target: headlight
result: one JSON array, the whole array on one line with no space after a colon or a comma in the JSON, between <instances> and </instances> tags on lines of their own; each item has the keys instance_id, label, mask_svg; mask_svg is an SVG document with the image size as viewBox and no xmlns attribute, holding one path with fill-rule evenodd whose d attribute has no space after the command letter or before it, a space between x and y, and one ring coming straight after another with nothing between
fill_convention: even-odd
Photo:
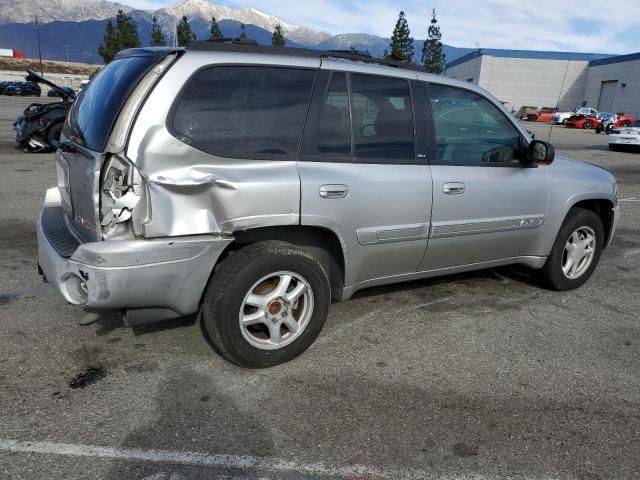
<instances>
[{"instance_id":1,"label":"headlight","mask_svg":"<svg viewBox=\"0 0 640 480\"><path fill-rule=\"evenodd\" d=\"M133 235L140 235L141 231L140 225L148 220L147 197L147 186L145 181L133 164L123 156L113 155L105 162L102 173L100 192L100 218L104 238L124 237L129 238Z\"/></svg>"}]
</instances>

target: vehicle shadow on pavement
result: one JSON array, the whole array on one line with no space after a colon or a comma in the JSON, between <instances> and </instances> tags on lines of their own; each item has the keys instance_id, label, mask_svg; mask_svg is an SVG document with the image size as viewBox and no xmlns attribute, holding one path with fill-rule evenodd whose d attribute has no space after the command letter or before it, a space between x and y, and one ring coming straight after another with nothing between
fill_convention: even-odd
<instances>
[{"instance_id":1,"label":"vehicle shadow on pavement","mask_svg":"<svg viewBox=\"0 0 640 480\"><path fill-rule=\"evenodd\" d=\"M178 367L169 371L151 396L156 402L156 415L152 420L136 427L119 448L159 450L177 452L197 452L207 454L239 454L264 457L273 455L273 447L269 432L258 420L259 410L249 411L236 404L232 397L224 393L225 386L216 384L215 377L202 374L189 367ZM217 467L203 467L148 461L115 461L109 473L104 478L116 480L130 479L179 480L199 478L234 478L238 476L253 478L245 472Z\"/></svg>"}]
</instances>

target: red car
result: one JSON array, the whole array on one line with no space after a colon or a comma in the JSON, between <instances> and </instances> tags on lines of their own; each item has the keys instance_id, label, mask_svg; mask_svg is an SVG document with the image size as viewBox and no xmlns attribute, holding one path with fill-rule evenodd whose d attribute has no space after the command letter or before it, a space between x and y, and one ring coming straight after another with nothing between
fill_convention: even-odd
<instances>
[{"instance_id":1,"label":"red car","mask_svg":"<svg viewBox=\"0 0 640 480\"><path fill-rule=\"evenodd\" d=\"M557 108L542 108L528 113L526 116L526 121L543 122L549 122L552 120L553 116L557 111Z\"/></svg>"},{"instance_id":2,"label":"red car","mask_svg":"<svg viewBox=\"0 0 640 480\"><path fill-rule=\"evenodd\" d=\"M575 115L566 120L565 127L572 128L576 128L589 129L596 128L600 124L601 120L597 116L593 115Z\"/></svg>"},{"instance_id":3,"label":"red car","mask_svg":"<svg viewBox=\"0 0 640 480\"><path fill-rule=\"evenodd\" d=\"M636 118L632 116L628 115L624 115L624 113L617 113L616 116L615 127L627 127L636 121Z\"/></svg>"}]
</instances>

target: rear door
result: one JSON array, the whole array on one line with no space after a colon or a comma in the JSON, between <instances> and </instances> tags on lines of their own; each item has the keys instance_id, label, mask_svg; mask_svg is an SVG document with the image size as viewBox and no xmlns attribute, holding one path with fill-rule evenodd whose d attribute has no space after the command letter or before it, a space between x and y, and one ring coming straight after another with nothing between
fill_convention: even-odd
<instances>
[{"instance_id":1,"label":"rear door","mask_svg":"<svg viewBox=\"0 0 640 480\"><path fill-rule=\"evenodd\" d=\"M542 229L549 203L549 184L546 168L525 168L521 162L523 142L520 132L493 102L474 91L445 85L430 84L428 95L430 100L424 104L426 115L433 120L436 150L431 162L431 171L433 178L433 201L431 239L420 270L433 270L512 258L530 254Z\"/></svg>"},{"instance_id":2,"label":"rear door","mask_svg":"<svg viewBox=\"0 0 640 480\"><path fill-rule=\"evenodd\" d=\"M346 258L346 286L361 284L369 280L415 272L427 246L431 199L431 179L425 157L424 135L416 135L416 130L424 132L423 115L413 115L414 80L344 71L344 62L324 61L315 90L298 165L301 181L301 224L318 225L332 230L341 238Z\"/></svg>"}]
</instances>

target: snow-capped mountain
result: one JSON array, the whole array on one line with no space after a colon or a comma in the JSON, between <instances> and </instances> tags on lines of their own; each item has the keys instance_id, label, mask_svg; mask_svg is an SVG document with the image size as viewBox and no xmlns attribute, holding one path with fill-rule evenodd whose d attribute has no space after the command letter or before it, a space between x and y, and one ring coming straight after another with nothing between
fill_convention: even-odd
<instances>
[{"instance_id":1,"label":"snow-capped mountain","mask_svg":"<svg viewBox=\"0 0 640 480\"><path fill-rule=\"evenodd\" d=\"M279 23L286 37L301 44L311 44L318 43L330 37L329 33L309 29L305 27L291 24L273 15L265 13L253 8L235 8L211 3L206 0L187 0L177 5L161 9L154 13L163 14L179 19L184 15L191 19L200 18L208 21L214 16L217 21L224 20L232 20L246 24L251 24L272 32Z\"/></svg>"},{"instance_id":2,"label":"snow-capped mountain","mask_svg":"<svg viewBox=\"0 0 640 480\"><path fill-rule=\"evenodd\" d=\"M307 45L316 44L330 37L329 33L309 29L305 27L291 24L277 17L253 8L233 8L223 5L214 4L206 0L187 0L172 7L168 7L153 11L138 12L156 15L167 24L185 15L191 20L201 19L209 22L212 16L218 21L225 20L232 20L249 25L253 25L272 32L279 23L282 27L285 36L295 42ZM135 11L130 7L119 3L101 0L0 0L0 23L32 23L37 15L39 22L101 20L115 16L118 9L122 9L126 12Z\"/></svg>"},{"instance_id":3,"label":"snow-capped mountain","mask_svg":"<svg viewBox=\"0 0 640 480\"><path fill-rule=\"evenodd\" d=\"M154 10L136 10L123 4L104 0L0 0L0 48L17 48L30 57L37 56L39 51L34 32L33 24L36 14L41 25L39 29L42 55L48 59L66 59L88 63L101 63L102 59L98 53L98 46L102 43L108 19L112 19L119 9L125 10L135 23L142 46L150 44L152 17L156 16L168 41L172 42L176 24L183 15L187 16L191 27L198 40L208 39L211 17L215 17L223 34L229 37L239 36L242 23L248 36L263 45L270 45L273 31L278 24L282 25L287 47L303 47L327 50L336 49L348 50L352 47L380 57L389 46L390 39L367 34L349 33L334 35L287 22L280 18L253 8L233 8L203 0L186 0L174 6ZM444 45L448 62L467 53L470 49L457 48ZM416 62L422 49L422 41L415 39ZM389 19L391 26L395 19Z\"/></svg>"},{"instance_id":4,"label":"snow-capped mountain","mask_svg":"<svg viewBox=\"0 0 640 480\"><path fill-rule=\"evenodd\" d=\"M44 23L55 21L72 21L101 20L115 16L119 9L129 12L132 8L116 2L101 0L0 0L0 24L7 23L30 23L35 21L36 15L39 22Z\"/></svg>"}]
</instances>

